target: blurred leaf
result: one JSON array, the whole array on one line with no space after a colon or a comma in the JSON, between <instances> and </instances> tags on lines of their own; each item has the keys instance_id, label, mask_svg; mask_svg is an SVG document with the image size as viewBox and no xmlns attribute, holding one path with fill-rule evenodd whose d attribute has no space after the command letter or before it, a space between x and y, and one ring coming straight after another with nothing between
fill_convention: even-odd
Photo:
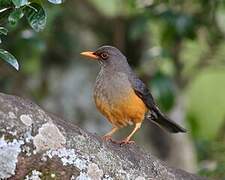
<instances>
[{"instance_id":1,"label":"blurred leaf","mask_svg":"<svg viewBox=\"0 0 225 180\"><path fill-rule=\"evenodd\" d=\"M32 7L27 7L26 10L25 14L28 21L30 25L34 30L38 32L44 29L44 28L46 24L46 18L47 20L46 14L44 10L41 5L40 5L36 3L31 3L30 6Z\"/></svg>"},{"instance_id":2,"label":"blurred leaf","mask_svg":"<svg viewBox=\"0 0 225 180\"><path fill-rule=\"evenodd\" d=\"M209 51L207 42L204 42L208 40L204 39L200 40L202 41L186 40L184 41L182 46L183 46L182 50L180 54L180 58L184 66L183 71L183 75L188 77L189 78L194 75L196 71L198 71L200 70L195 68L199 64L203 54L205 54Z\"/></svg>"},{"instance_id":3,"label":"blurred leaf","mask_svg":"<svg viewBox=\"0 0 225 180\"><path fill-rule=\"evenodd\" d=\"M4 7L6 8L1 8L0 11L0 24L4 24L2 22L7 19L8 16L10 12L11 7Z\"/></svg>"},{"instance_id":4,"label":"blurred leaf","mask_svg":"<svg viewBox=\"0 0 225 180\"><path fill-rule=\"evenodd\" d=\"M19 70L19 65L15 57L7 51L6 51L2 49L0 49L0 58L4 60L12 66L17 70Z\"/></svg>"},{"instance_id":5,"label":"blurred leaf","mask_svg":"<svg viewBox=\"0 0 225 180\"><path fill-rule=\"evenodd\" d=\"M225 119L225 96L223 95L225 91L225 72L223 67L220 72L217 68L216 70L209 69L202 72L192 81L189 87L187 92L188 102L188 111L187 115L192 132L193 136L199 139L207 140L211 140L217 137L218 132L222 127Z\"/></svg>"},{"instance_id":6,"label":"blurred leaf","mask_svg":"<svg viewBox=\"0 0 225 180\"><path fill-rule=\"evenodd\" d=\"M6 28L2 27L0 27L0 34L7 35L8 31Z\"/></svg>"},{"instance_id":7,"label":"blurred leaf","mask_svg":"<svg viewBox=\"0 0 225 180\"><path fill-rule=\"evenodd\" d=\"M62 0L47 0L50 2L54 4L60 4L64 1Z\"/></svg>"},{"instance_id":8,"label":"blurred leaf","mask_svg":"<svg viewBox=\"0 0 225 180\"><path fill-rule=\"evenodd\" d=\"M123 6L123 1L119 0L110 1L108 0L103 1L101 0L90 0L91 4L92 2L93 4L96 8L97 9L106 16L110 17L114 17L119 15L121 11L122 8L124 12L125 10Z\"/></svg>"},{"instance_id":9,"label":"blurred leaf","mask_svg":"<svg viewBox=\"0 0 225 180\"><path fill-rule=\"evenodd\" d=\"M8 18L8 20L11 25L15 25L19 20L20 19L24 16L24 14L22 10L21 9L17 9L11 13L10 14Z\"/></svg>"},{"instance_id":10,"label":"blurred leaf","mask_svg":"<svg viewBox=\"0 0 225 180\"><path fill-rule=\"evenodd\" d=\"M17 7L15 8L19 8L20 7L28 4L28 0L12 0L13 4Z\"/></svg>"},{"instance_id":11,"label":"blurred leaf","mask_svg":"<svg viewBox=\"0 0 225 180\"><path fill-rule=\"evenodd\" d=\"M12 2L9 0L0 0L0 7L2 8L10 6Z\"/></svg>"},{"instance_id":12,"label":"blurred leaf","mask_svg":"<svg viewBox=\"0 0 225 180\"><path fill-rule=\"evenodd\" d=\"M192 34L193 30L193 20L190 16L182 14L181 14L177 16L176 19L175 25L177 33L181 36L190 36L188 35Z\"/></svg>"},{"instance_id":13,"label":"blurred leaf","mask_svg":"<svg viewBox=\"0 0 225 180\"><path fill-rule=\"evenodd\" d=\"M171 42L178 38L177 37L181 38L185 38L186 37L192 39L195 37L195 25L194 18L191 16L187 14L178 12L180 13L178 13L173 11L174 10L167 9L167 10L161 13L159 17L160 17L160 20L163 20L164 24L162 36L161 40L164 45L171 46Z\"/></svg>"},{"instance_id":14,"label":"blurred leaf","mask_svg":"<svg viewBox=\"0 0 225 180\"><path fill-rule=\"evenodd\" d=\"M129 33L129 37L133 40L136 40L142 36L143 36L144 33L146 33L148 28L146 28L148 24L149 20L149 19L150 18L146 17L141 16L141 17L136 18L138 19L133 20L133 24L132 22Z\"/></svg>"}]
</instances>

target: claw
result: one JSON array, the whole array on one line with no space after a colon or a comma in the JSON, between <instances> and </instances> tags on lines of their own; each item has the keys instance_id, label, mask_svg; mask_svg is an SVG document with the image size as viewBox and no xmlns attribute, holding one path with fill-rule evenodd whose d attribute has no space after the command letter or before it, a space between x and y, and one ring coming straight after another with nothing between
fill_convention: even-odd
<instances>
[{"instance_id":1,"label":"claw","mask_svg":"<svg viewBox=\"0 0 225 180\"><path fill-rule=\"evenodd\" d=\"M135 144L135 141L131 140L130 140L127 138L121 141L117 141L112 139L112 136L106 135L102 137L102 140L105 141L111 141L113 143L121 145L126 144Z\"/></svg>"},{"instance_id":2,"label":"claw","mask_svg":"<svg viewBox=\"0 0 225 180\"><path fill-rule=\"evenodd\" d=\"M107 141L111 140L112 142L112 137L107 135L103 136L102 139L103 141Z\"/></svg>"},{"instance_id":3,"label":"claw","mask_svg":"<svg viewBox=\"0 0 225 180\"><path fill-rule=\"evenodd\" d=\"M124 139L124 140L117 142L117 143L121 145L126 144L135 144L135 141L127 139Z\"/></svg>"},{"instance_id":4,"label":"claw","mask_svg":"<svg viewBox=\"0 0 225 180\"><path fill-rule=\"evenodd\" d=\"M115 140L113 140L111 136L106 135L102 137L102 140L105 141L111 141L111 142L116 144L120 144L121 143Z\"/></svg>"}]
</instances>

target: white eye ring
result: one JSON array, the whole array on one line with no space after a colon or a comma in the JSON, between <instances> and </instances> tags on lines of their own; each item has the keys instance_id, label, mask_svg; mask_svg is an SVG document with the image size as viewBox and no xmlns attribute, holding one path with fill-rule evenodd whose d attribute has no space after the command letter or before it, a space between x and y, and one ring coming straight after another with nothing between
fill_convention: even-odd
<instances>
[{"instance_id":1,"label":"white eye ring","mask_svg":"<svg viewBox=\"0 0 225 180\"><path fill-rule=\"evenodd\" d=\"M108 58L108 54L106 53L102 53L101 56L101 58L105 60L106 59Z\"/></svg>"}]
</instances>

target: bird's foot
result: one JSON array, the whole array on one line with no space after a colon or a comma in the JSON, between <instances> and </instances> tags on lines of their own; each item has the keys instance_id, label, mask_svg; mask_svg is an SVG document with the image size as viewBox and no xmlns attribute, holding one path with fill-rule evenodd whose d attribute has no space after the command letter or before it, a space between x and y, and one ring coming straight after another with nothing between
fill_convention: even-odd
<instances>
[{"instance_id":1,"label":"bird's foot","mask_svg":"<svg viewBox=\"0 0 225 180\"><path fill-rule=\"evenodd\" d=\"M125 144L135 144L135 141L131 140L127 138L124 139L120 141L113 140L112 137L113 136L105 135L102 137L103 142L104 141L110 141L116 144L122 145Z\"/></svg>"},{"instance_id":2,"label":"bird's foot","mask_svg":"<svg viewBox=\"0 0 225 180\"><path fill-rule=\"evenodd\" d=\"M112 140L112 136L106 135L105 134L102 138L103 141L110 141L115 142Z\"/></svg>"},{"instance_id":3,"label":"bird's foot","mask_svg":"<svg viewBox=\"0 0 225 180\"><path fill-rule=\"evenodd\" d=\"M121 141L116 142L121 145L126 144L135 144L135 141L131 140L130 140L126 138L127 139L125 139Z\"/></svg>"},{"instance_id":4,"label":"bird's foot","mask_svg":"<svg viewBox=\"0 0 225 180\"><path fill-rule=\"evenodd\" d=\"M111 141L112 143L119 144L119 142L115 140L113 140L111 136L106 135L102 137L102 140L105 141Z\"/></svg>"}]
</instances>

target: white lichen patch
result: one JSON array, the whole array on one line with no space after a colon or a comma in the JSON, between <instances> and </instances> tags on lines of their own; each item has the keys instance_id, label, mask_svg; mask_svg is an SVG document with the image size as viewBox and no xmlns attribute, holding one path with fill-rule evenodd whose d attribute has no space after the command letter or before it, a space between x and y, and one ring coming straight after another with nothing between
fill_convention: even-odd
<instances>
[{"instance_id":1,"label":"white lichen patch","mask_svg":"<svg viewBox=\"0 0 225 180\"><path fill-rule=\"evenodd\" d=\"M27 126L31 126L33 122L32 117L31 119L31 115L23 114L20 116L20 120Z\"/></svg>"},{"instance_id":2,"label":"white lichen patch","mask_svg":"<svg viewBox=\"0 0 225 180\"><path fill-rule=\"evenodd\" d=\"M24 137L24 139L26 143L30 143L33 139L33 138L32 134L31 129L25 133L23 139Z\"/></svg>"},{"instance_id":3,"label":"white lichen patch","mask_svg":"<svg viewBox=\"0 0 225 180\"><path fill-rule=\"evenodd\" d=\"M119 169L115 174L115 176L119 179L130 179L130 175L133 173L129 173L122 169Z\"/></svg>"},{"instance_id":4,"label":"white lichen patch","mask_svg":"<svg viewBox=\"0 0 225 180\"><path fill-rule=\"evenodd\" d=\"M78 153L76 153L74 149L73 149L59 148L61 149L49 150L44 154L43 155L42 159L43 161L47 161L48 158L52 159L54 157L59 158L64 166L70 165L71 166L78 168L80 171L80 175L77 177L72 176L71 179L82 180L100 180L102 179L104 174L102 170L98 167L98 165L92 162L91 161L88 157L88 159L83 157L83 156Z\"/></svg>"},{"instance_id":5,"label":"white lichen patch","mask_svg":"<svg viewBox=\"0 0 225 180\"><path fill-rule=\"evenodd\" d=\"M93 180L85 173L81 172L79 176L77 177L76 177L76 180ZM75 178L71 179L73 178L70 179L73 180L75 179Z\"/></svg>"},{"instance_id":6,"label":"white lichen patch","mask_svg":"<svg viewBox=\"0 0 225 180\"><path fill-rule=\"evenodd\" d=\"M43 156L42 160L47 160L46 157L50 158L51 160L54 157L58 157L61 161L64 166L69 165L71 165L79 169L79 170L83 170L87 168L87 163L89 160L83 158L78 156L75 152L75 150L73 149L59 148L61 149L54 150L50 150L46 152Z\"/></svg>"},{"instance_id":7,"label":"white lichen patch","mask_svg":"<svg viewBox=\"0 0 225 180\"><path fill-rule=\"evenodd\" d=\"M17 131L12 131L8 130L7 133L13 135L11 136L16 136L17 135ZM5 130L5 132L6 132L6 131Z\"/></svg>"},{"instance_id":8,"label":"white lichen patch","mask_svg":"<svg viewBox=\"0 0 225 180\"><path fill-rule=\"evenodd\" d=\"M87 171L87 175L93 180L101 180L101 179L103 175L103 170L101 169L99 169L98 165L94 163L90 163L88 166Z\"/></svg>"},{"instance_id":9,"label":"white lichen patch","mask_svg":"<svg viewBox=\"0 0 225 180\"><path fill-rule=\"evenodd\" d=\"M66 143L66 139L57 127L56 125L51 122L47 122L40 128L39 129L38 134L33 138L33 142L35 146L37 152L41 150L53 149L62 148L65 143Z\"/></svg>"},{"instance_id":10,"label":"white lichen patch","mask_svg":"<svg viewBox=\"0 0 225 180\"><path fill-rule=\"evenodd\" d=\"M135 180L145 180L145 178L141 176L137 176L139 177L135 178Z\"/></svg>"},{"instance_id":11,"label":"white lichen patch","mask_svg":"<svg viewBox=\"0 0 225 180\"><path fill-rule=\"evenodd\" d=\"M17 158L19 154L21 151L21 145L25 144L20 139L19 141L15 139L11 142L7 142L4 138L4 137L0 139L0 155L1 153L0 160L0 166L1 164L0 173L0 179L5 179L10 177L15 174L15 171L17 162Z\"/></svg>"},{"instance_id":12,"label":"white lichen patch","mask_svg":"<svg viewBox=\"0 0 225 180\"><path fill-rule=\"evenodd\" d=\"M31 143L33 139L33 136L31 134L31 129L25 133L22 138L23 141L27 144L27 143ZM35 151L33 151L33 148L32 148L28 145L22 147L22 152L25 153L26 156L32 156L30 155L35 154Z\"/></svg>"},{"instance_id":13,"label":"white lichen patch","mask_svg":"<svg viewBox=\"0 0 225 180\"><path fill-rule=\"evenodd\" d=\"M113 178L108 175L105 174L102 180L113 180Z\"/></svg>"},{"instance_id":14,"label":"white lichen patch","mask_svg":"<svg viewBox=\"0 0 225 180\"><path fill-rule=\"evenodd\" d=\"M26 155L27 156L31 156L32 154L31 148L28 146L24 146L22 149L22 153L23 151Z\"/></svg>"},{"instance_id":15,"label":"white lichen patch","mask_svg":"<svg viewBox=\"0 0 225 180\"><path fill-rule=\"evenodd\" d=\"M9 118L14 119L16 118L16 114L15 116L14 112L9 112L8 114Z\"/></svg>"},{"instance_id":16,"label":"white lichen patch","mask_svg":"<svg viewBox=\"0 0 225 180\"><path fill-rule=\"evenodd\" d=\"M41 180L41 175L43 174L39 171L35 170L33 170L31 174L32 175L27 175L25 178L25 180Z\"/></svg>"}]
</instances>

